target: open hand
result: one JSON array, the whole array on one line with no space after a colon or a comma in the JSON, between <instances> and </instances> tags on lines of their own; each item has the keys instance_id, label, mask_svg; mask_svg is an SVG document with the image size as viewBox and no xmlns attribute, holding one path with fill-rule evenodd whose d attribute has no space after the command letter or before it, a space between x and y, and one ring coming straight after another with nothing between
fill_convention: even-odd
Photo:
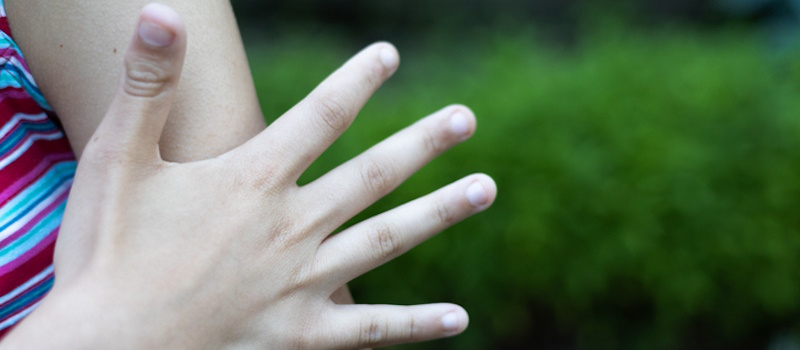
<instances>
[{"instance_id":1,"label":"open hand","mask_svg":"<svg viewBox=\"0 0 800 350\"><path fill-rule=\"evenodd\" d=\"M396 50L386 42L372 45L352 58L303 100L259 135L233 151L211 160L182 164L165 162L160 158L158 142L177 87L186 44L186 32L177 14L165 6L151 5L144 9L137 34L127 54L125 72L111 107L83 154L62 226L56 253L56 284L50 296L20 327L20 334L28 323L50 323L54 329L77 334L84 344L105 344L115 348L283 348L348 349L421 341L455 335L467 328L468 316L461 307L450 304L406 306L370 305L340 305L331 301L331 295L349 281L403 253L447 227L489 207L497 190L488 175L474 175L330 236L335 229L398 186L427 162L452 146L471 137L475 129L474 115L464 106L449 106L406 128L306 186L297 186L297 179L318 156L346 130L369 97L396 70L399 62ZM68 342L56 336L39 339L43 346L63 349Z\"/></svg>"}]
</instances>

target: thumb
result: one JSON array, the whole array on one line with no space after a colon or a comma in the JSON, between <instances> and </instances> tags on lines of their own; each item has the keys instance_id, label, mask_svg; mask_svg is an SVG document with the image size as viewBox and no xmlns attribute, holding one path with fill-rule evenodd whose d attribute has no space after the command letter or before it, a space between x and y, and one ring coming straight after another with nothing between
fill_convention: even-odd
<instances>
[{"instance_id":1,"label":"thumb","mask_svg":"<svg viewBox=\"0 0 800 350\"><path fill-rule=\"evenodd\" d=\"M158 142L175 96L186 51L186 31L180 16L169 7L159 4L150 4L143 8L132 42L126 54L123 74L118 88L108 111L93 140L126 153L134 153L149 157L158 157Z\"/></svg>"}]
</instances>

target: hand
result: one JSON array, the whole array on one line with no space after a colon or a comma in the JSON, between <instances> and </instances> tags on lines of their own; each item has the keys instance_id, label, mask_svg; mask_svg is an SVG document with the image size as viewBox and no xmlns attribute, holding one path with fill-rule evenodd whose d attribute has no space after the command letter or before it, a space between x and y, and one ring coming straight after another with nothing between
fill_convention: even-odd
<instances>
[{"instance_id":1,"label":"hand","mask_svg":"<svg viewBox=\"0 0 800 350\"><path fill-rule=\"evenodd\" d=\"M55 252L57 281L50 296L9 338L10 345L35 331L49 328L48 337L28 338L24 347L61 348L103 344L115 348L326 348L337 349L375 347L451 336L463 332L469 320L464 309L452 304L406 306L338 305L331 301L332 294L350 280L394 258L452 224L487 208L495 198L495 184L485 175L470 176L426 196L369 219L331 236L333 230L392 190L436 155L471 136L476 126L472 113L463 106L450 106L401 131L304 187L295 184L300 175L351 123L368 98L398 67L396 49L385 43L374 44L353 57L308 96L259 135L233 151L211 160L183 164L167 163L159 157L158 142L176 90L186 44L186 32L177 14L163 5L150 5L144 9L138 31L126 58L125 72L113 103L82 156Z\"/></svg>"}]
</instances>

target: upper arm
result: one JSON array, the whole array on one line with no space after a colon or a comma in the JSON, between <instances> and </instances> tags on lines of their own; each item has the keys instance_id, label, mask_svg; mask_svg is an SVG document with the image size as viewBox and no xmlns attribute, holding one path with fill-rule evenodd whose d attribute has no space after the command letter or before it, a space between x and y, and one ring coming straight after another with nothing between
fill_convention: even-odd
<instances>
[{"instance_id":1,"label":"upper arm","mask_svg":"<svg viewBox=\"0 0 800 350\"><path fill-rule=\"evenodd\" d=\"M42 92L61 119L76 155L80 154L105 113L116 89L122 69L125 52L132 37L139 11L149 0L118 0L96 1L74 0L5 0L11 29ZM162 155L166 160L185 161L212 157L238 146L264 128L264 124L235 18L228 0L168 0L163 2L179 12L186 24L189 39L186 60L177 97L160 142Z\"/></svg>"}]
</instances>

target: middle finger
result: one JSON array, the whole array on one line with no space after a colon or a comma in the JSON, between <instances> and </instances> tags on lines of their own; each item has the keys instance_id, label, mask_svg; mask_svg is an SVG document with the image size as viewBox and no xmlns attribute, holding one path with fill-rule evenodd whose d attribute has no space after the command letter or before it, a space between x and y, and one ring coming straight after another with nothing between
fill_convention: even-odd
<instances>
[{"instance_id":1,"label":"middle finger","mask_svg":"<svg viewBox=\"0 0 800 350\"><path fill-rule=\"evenodd\" d=\"M451 106L421 120L386 139L355 158L336 168L304 187L304 192L314 196L324 193L328 195L313 201L322 201L317 218L312 218L312 222L318 223L323 232L330 232L393 190L414 173L437 156L456 144L469 138L474 132L476 126L475 117L469 109L463 106Z\"/></svg>"}]
</instances>

